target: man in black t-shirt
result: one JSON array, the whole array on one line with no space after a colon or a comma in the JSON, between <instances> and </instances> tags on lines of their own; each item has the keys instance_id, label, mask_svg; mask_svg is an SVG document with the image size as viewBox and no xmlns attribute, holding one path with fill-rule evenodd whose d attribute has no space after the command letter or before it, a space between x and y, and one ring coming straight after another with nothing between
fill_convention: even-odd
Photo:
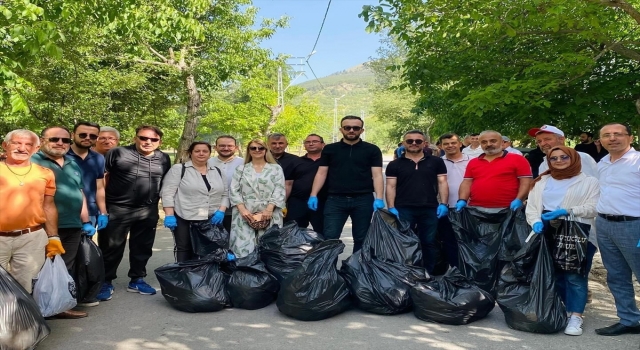
<instances>
[{"instance_id":1,"label":"man in black t-shirt","mask_svg":"<svg viewBox=\"0 0 640 350\"><path fill-rule=\"evenodd\" d=\"M428 272L432 273L436 263L436 258L439 254L436 242L438 219L447 215L448 211L448 194L447 171L444 161L440 158L423 152L423 145L426 136L419 130L413 130L405 133L403 143L407 153L388 164L386 171L387 180L386 185L386 200L390 211L404 221L408 221L412 227L416 227L416 232L420 239L423 252L423 263ZM438 202L438 195L441 199L441 203Z\"/></svg>"},{"instance_id":2,"label":"man in black t-shirt","mask_svg":"<svg viewBox=\"0 0 640 350\"><path fill-rule=\"evenodd\" d=\"M284 222L296 221L299 227L307 228L311 222L314 231L323 234L323 223L324 219L323 215L326 198L326 186L323 187L318 194L318 205L317 210L310 210L307 206L307 201L310 195L312 188L314 179L320 164L321 152L325 145L322 137L316 134L309 134L304 141L304 147L307 153L299 158L299 160L292 173L293 183L291 193L287 202L287 215Z\"/></svg>"},{"instance_id":3,"label":"man in black t-shirt","mask_svg":"<svg viewBox=\"0 0 640 350\"><path fill-rule=\"evenodd\" d=\"M345 116L341 121L341 132L344 138L338 142L328 145L323 149L318 170L314 180L308 204L311 210L318 210L318 195L323 186L326 186L328 194L324 212L324 238L329 239L339 239L348 217L352 219L352 233L354 241L354 252L360 249L368 231L373 211L384 208L382 166L382 153L378 147L359 139L364 130L362 118L355 116Z\"/></svg>"},{"instance_id":4,"label":"man in black t-shirt","mask_svg":"<svg viewBox=\"0 0 640 350\"><path fill-rule=\"evenodd\" d=\"M290 195L293 183L292 174L294 169L298 163L300 157L286 152L285 151L288 146L288 142L284 134L278 133L273 133L268 136L268 143L269 149L275 159L281 167L282 167L285 179L286 199L288 199Z\"/></svg>"}]
</instances>

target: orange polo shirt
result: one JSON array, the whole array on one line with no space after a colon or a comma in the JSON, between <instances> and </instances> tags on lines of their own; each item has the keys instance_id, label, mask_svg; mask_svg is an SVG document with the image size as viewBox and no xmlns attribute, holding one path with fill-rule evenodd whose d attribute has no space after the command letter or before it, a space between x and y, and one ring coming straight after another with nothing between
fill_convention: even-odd
<instances>
[{"instance_id":1,"label":"orange polo shirt","mask_svg":"<svg viewBox=\"0 0 640 350\"><path fill-rule=\"evenodd\" d=\"M30 171L24 176L14 174L9 170L4 162L0 162L0 231L12 231L43 224L46 220L43 206L44 200L44 196L53 196L56 190L54 173L51 170L36 164L32 163ZM10 167L16 174L25 174L30 166L26 167ZM23 182L22 186L19 185Z\"/></svg>"}]
</instances>

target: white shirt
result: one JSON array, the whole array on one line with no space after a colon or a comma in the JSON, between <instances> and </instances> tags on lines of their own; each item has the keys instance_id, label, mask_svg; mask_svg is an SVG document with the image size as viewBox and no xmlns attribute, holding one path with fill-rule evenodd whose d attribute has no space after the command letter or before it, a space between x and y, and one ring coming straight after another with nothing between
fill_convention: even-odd
<instances>
[{"instance_id":1,"label":"white shirt","mask_svg":"<svg viewBox=\"0 0 640 350\"><path fill-rule=\"evenodd\" d=\"M581 168L582 166L581 172L588 176L595 177L593 178L598 178L598 166L594 159L590 155L586 153L581 152L577 152L581 158ZM542 162L539 167L539 174L541 174L549 169L548 166L546 156L544 156Z\"/></svg>"},{"instance_id":2,"label":"white shirt","mask_svg":"<svg viewBox=\"0 0 640 350\"><path fill-rule=\"evenodd\" d=\"M611 162L610 155L606 155L598 164L600 191L600 198L596 207L598 213L613 215L623 215L627 216L640 217L640 153L632 148L618 160Z\"/></svg>"},{"instance_id":3,"label":"white shirt","mask_svg":"<svg viewBox=\"0 0 640 350\"><path fill-rule=\"evenodd\" d=\"M215 166L219 168L226 177L227 183L227 187L230 188L231 181L237 167L244 164L244 159L240 157L235 157L224 162L216 156L208 160L208 166Z\"/></svg>"},{"instance_id":4,"label":"white shirt","mask_svg":"<svg viewBox=\"0 0 640 350\"><path fill-rule=\"evenodd\" d=\"M449 190L448 204L450 208L454 208L457 202L458 198L458 194L460 185L463 180L466 169L469 162L472 158L464 153L461 159L454 161L447 158L446 155L441 157L443 159L447 169L447 179Z\"/></svg>"},{"instance_id":5,"label":"white shirt","mask_svg":"<svg viewBox=\"0 0 640 350\"><path fill-rule=\"evenodd\" d=\"M557 209L562 208L562 203L567 192L569 188L578 178L577 176L567 179L559 180L549 177L546 183L543 191L542 198L543 210L553 211Z\"/></svg>"},{"instance_id":6,"label":"white shirt","mask_svg":"<svg viewBox=\"0 0 640 350\"><path fill-rule=\"evenodd\" d=\"M470 146L466 147L462 150L463 155L464 154L467 155L472 158L475 158L479 156L484 153L484 152L481 147L482 146L479 146L475 149L474 149Z\"/></svg>"},{"instance_id":7,"label":"white shirt","mask_svg":"<svg viewBox=\"0 0 640 350\"><path fill-rule=\"evenodd\" d=\"M517 154L523 156L522 152L521 152L518 150L510 146L505 149L507 152Z\"/></svg>"}]
</instances>

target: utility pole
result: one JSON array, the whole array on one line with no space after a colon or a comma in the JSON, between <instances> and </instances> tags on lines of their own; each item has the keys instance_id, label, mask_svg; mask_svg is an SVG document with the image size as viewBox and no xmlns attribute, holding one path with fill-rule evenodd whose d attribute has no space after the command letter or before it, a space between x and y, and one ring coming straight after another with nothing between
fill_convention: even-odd
<instances>
[{"instance_id":1,"label":"utility pole","mask_svg":"<svg viewBox=\"0 0 640 350\"><path fill-rule=\"evenodd\" d=\"M363 122L363 126L364 126L365 114L364 110L361 110L360 112L360 116ZM365 128L362 135L362 140L366 140L366 128Z\"/></svg>"},{"instance_id":2,"label":"utility pole","mask_svg":"<svg viewBox=\"0 0 640 350\"><path fill-rule=\"evenodd\" d=\"M277 101L277 105L280 109L281 113L284 109L284 93L283 82L282 71L282 67L278 67L277 82L277 90L278 94Z\"/></svg>"}]
</instances>

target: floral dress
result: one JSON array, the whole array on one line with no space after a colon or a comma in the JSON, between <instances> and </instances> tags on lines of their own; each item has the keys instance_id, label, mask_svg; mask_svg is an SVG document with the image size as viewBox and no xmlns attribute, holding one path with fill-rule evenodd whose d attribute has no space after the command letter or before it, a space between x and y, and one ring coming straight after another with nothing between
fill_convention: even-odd
<instances>
[{"instance_id":1,"label":"floral dress","mask_svg":"<svg viewBox=\"0 0 640 350\"><path fill-rule=\"evenodd\" d=\"M264 211L269 203L275 205L271 222L269 228L274 224L282 227L283 219L282 210L285 206L285 181L282 168L277 164L267 163L261 173L256 173L250 162L237 168L233 176L230 188L230 201L232 208L232 219L230 237L230 248L237 257L245 257L255 250L258 237L263 234L266 230L254 230L243 218L236 206L242 202L251 213Z\"/></svg>"}]
</instances>

